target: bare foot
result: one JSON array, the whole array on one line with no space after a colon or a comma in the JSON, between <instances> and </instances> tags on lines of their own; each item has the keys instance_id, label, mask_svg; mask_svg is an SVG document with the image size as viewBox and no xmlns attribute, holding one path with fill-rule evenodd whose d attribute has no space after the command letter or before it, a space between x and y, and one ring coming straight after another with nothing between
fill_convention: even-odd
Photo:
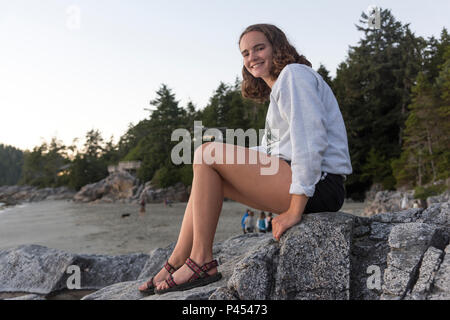
<instances>
[{"instance_id":1,"label":"bare foot","mask_svg":"<svg viewBox=\"0 0 450 320\"><path fill-rule=\"evenodd\" d=\"M279 241L283 233L294 225L300 222L302 218L302 214L291 213L289 212L285 212L275 217L272 221L272 229L273 237L278 241Z\"/></svg>"}]
</instances>

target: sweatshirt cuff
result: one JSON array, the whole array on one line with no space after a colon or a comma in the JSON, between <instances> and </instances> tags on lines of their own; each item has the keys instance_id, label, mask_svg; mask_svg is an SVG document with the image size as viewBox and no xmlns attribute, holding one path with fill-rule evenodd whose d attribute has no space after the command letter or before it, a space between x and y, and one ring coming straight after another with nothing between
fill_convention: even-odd
<instances>
[{"instance_id":1,"label":"sweatshirt cuff","mask_svg":"<svg viewBox=\"0 0 450 320\"><path fill-rule=\"evenodd\" d=\"M292 183L290 187L290 189L289 193L292 194L303 194L305 195L309 198L313 197L315 190L315 185L311 186L302 186L301 184L297 183Z\"/></svg>"},{"instance_id":2,"label":"sweatshirt cuff","mask_svg":"<svg viewBox=\"0 0 450 320\"><path fill-rule=\"evenodd\" d=\"M267 154L267 151L264 146L260 145L261 146L257 146L251 147L248 149L252 150L265 153Z\"/></svg>"}]
</instances>

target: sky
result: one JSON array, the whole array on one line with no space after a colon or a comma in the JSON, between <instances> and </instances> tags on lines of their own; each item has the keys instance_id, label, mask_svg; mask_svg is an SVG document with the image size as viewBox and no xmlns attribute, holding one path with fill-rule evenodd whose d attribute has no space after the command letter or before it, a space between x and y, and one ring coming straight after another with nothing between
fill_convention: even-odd
<instances>
[{"instance_id":1,"label":"sky","mask_svg":"<svg viewBox=\"0 0 450 320\"><path fill-rule=\"evenodd\" d=\"M242 59L238 45L239 36L247 26L257 23L271 23L283 30L292 44L311 62L316 70L322 62L334 77L337 66L346 59L349 47L357 44L362 35L356 28L362 12L372 5L390 9L395 18L403 23L410 23L411 30L421 37L439 36L443 27L448 28L450 0L434 0L426 3L413 0L380 1L370 0L329 1L321 0L310 1L222 0L197 1L109 0L0 0L0 143L30 150L55 136L68 146L77 137L80 145L89 129L99 130L106 141L113 137L115 143L131 124L135 124L149 115L145 108L152 108L150 103L163 83L171 89L182 107L192 100L197 110L204 108L221 81L232 85L237 77L241 79Z\"/></svg>"}]
</instances>

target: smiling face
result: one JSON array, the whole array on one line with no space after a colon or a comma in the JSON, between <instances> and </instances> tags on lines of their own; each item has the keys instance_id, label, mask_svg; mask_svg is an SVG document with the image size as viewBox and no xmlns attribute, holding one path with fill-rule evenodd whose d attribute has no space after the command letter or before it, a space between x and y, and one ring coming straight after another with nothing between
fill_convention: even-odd
<instances>
[{"instance_id":1,"label":"smiling face","mask_svg":"<svg viewBox=\"0 0 450 320\"><path fill-rule=\"evenodd\" d=\"M272 46L263 33L258 31L251 31L242 36L240 43L240 50L244 60L244 66L251 75L256 78L262 78L271 88L275 81L272 78L270 71L272 66L273 52Z\"/></svg>"}]
</instances>

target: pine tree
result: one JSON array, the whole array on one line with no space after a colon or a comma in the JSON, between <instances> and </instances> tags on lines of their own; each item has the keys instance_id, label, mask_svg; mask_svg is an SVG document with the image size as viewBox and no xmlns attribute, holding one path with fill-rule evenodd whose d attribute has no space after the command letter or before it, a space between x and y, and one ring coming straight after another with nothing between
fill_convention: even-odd
<instances>
[{"instance_id":1,"label":"pine tree","mask_svg":"<svg viewBox=\"0 0 450 320\"><path fill-rule=\"evenodd\" d=\"M363 13L357 29L364 33L364 37L359 41L358 46L350 47L347 60L339 65L333 84L333 88L340 106L348 132L349 145L353 171L346 184L348 194L355 198L362 198L364 193L375 180L382 181L384 189L393 189L395 184L390 162L399 157L402 143L402 131L407 114L407 106L410 102L409 92L420 69L425 42L419 37L415 37L407 24L403 25L395 19L389 10L381 10L381 26L379 30L370 29L367 25L368 16ZM363 171L372 167L370 152L372 148L380 155L379 171L370 173Z\"/></svg>"},{"instance_id":2,"label":"pine tree","mask_svg":"<svg viewBox=\"0 0 450 320\"><path fill-rule=\"evenodd\" d=\"M321 63L318 69L317 68L317 73L319 73L322 77L325 82L329 85L332 90L333 90L333 82L329 74L329 72L323 64Z\"/></svg>"},{"instance_id":3,"label":"pine tree","mask_svg":"<svg viewBox=\"0 0 450 320\"><path fill-rule=\"evenodd\" d=\"M0 144L0 185L15 185L19 181L21 174L24 157L23 153L20 149L2 144Z\"/></svg>"},{"instance_id":4,"label":"pine tree","mask_svg":"<svg viewBox=\"0 0 450 320\"><path fill-rule=\"evenodd\" d=\"M404 142L400 158L393 161L392 165L397 182L397 186L421 186L425 184L449 177L450 153L449 149L450 143L450 101L449 97L450 85L450 41L446 29L442 30L440 41L430 37L424 56L423 71L419 73L412 91L412 102L409 107L410 111L406 124L406 128L404 132Z\"/></svg>"},{"instance_id":5,"label":"pine tree","mask_svg":"<svg viewBox=\"0 0 450 320\"><path fill-rule=\"evenodd\" d=\"M145 136L140 137L135 147L133 147L125 157L124 160L138 160L142 161L141 166L137 173L139 179L143 181L148 181L155 177L160 186L167 186L167 177L170 177L171 181L177 181L178 170L172 162L170 157L171 151L177 142L171 141L171 135L174 130L180 128L188 129L186 119L188 114L186 110L178 106L179 102L175 100L175 94L163 83L160 88L156 93L158 96L149 103L157 108L152 110L148 121L141 123L141 127L138 131L145 132ZM158 170L163 170L156 176ZM132 140L137 138L130 135ZM161 174L161 172L166 173L167 170L168 174Z\"/></svg>"}]
</instances>

